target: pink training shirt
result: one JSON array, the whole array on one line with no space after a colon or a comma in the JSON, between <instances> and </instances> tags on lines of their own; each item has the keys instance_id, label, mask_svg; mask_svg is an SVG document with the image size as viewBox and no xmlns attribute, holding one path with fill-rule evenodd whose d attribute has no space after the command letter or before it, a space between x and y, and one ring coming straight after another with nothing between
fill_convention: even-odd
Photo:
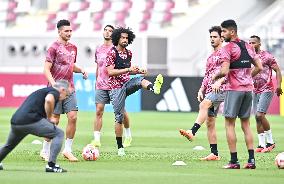
<instances>
[{"instance_id":1,"label":"pink training shirt","mask_svg":"<svg viewBox=\"0 0 284 184\"><path fill-rule=\"evenodd\" d=\"M130 81L130 76L129 72L116 76L110 76L108 82L111 89L114 89L121 88L125 82L126 83L129 79ZM114 49L111 49L108 53L106 60L106 66L115 66L116 55L116 51L115 53ZM118 51L119 56L123 59L127 59L125 58L130 57L130 63L131 65L132 53L130 50L124 51ZM127 57L127 53L128 51L128 55Z\"/></svg>"},{"instance_id":2,"label":"pink training shirt","mask_svg":"<svg viewBox=\"0 0 284 184\"><path fill-rule=\"evenodd\" d=\"M108 83L109 78L106 66L106 62L107 54L113 46L113 45L108 46L103 44L104 45L101 45L96 48L95 57L95 62L97 63L98 71L96 82L96 89L105 90L109 90L111 89Z\"/></svg>"},{"instance_id":3,"label":"pink training shirt","mask_svg":"<svg viewBox=\"0 0 284 184\"><path fill-rule=\"evenodd\" d=\"M52 63L51 72L52 75L55 80L56 81L62 79L64 79L68 81L72 90L75 90L74 86L73 75L73 71L74 63L76 63L77 51L77 47L71 43L63 44L57 41L51 45L47 51L46 60L46 62L48 62Z\"/></svg>"},{"instance_id":4,"label":"pink training shirt","mask_svg":"<svg viewBox=\"0 0 284 184\"><path fill-rule=\"evenodd\" d=\"M216 51L215 51L209 56L207 60L206 67L205 75L203 79L201 87L204 89L206 95L207 94L211 92L212 92L212 84L214 84L214 82L212 79L213 76L217 73L218 73L221 67L222 63L220 59L221 55L220 49ZM223 91L225 88L225 84L223 84L220 86L220 90Z\"/></svg>"},{"instance_id":5,"label":"pink training shirt","mask_svg":"<svg viewBox=\"0 0 284 184\"><path fill-rule=\"evenodd\" d=\"M253 82L251 74L251 68L239 68L237 69L230 69L229 73L227 77L228 81L226 88L226 90L241 91L252 91L253 89ZM234 42L230 42L220 50L221 54L221 60L224 61L224 60L229 62L232 63L240 58L241 51L240 47ZM248 53L254 60L258 58L257 54L255 52L254 48L252 48L246 41L245 44L246 48L248 52ZM234 41L236 41L240 42L240 38Z\"/></svg>"},{"instance_id":6,"label":"pink training shirt","mask_svg":"<svg viewBox=\"0 0 284 184\"><path fill-rule=\"evenodd\" d=\"M263 70L259 73L253 78L254 84L254 93L271 92L275 91L274 90L274 88L272 78L272 67L278 66L277 65L277 63L275 59L269 52L265 51L260 51L259 55L258 53L260 59L263 66Z\"/></svg>"}]
</instances>

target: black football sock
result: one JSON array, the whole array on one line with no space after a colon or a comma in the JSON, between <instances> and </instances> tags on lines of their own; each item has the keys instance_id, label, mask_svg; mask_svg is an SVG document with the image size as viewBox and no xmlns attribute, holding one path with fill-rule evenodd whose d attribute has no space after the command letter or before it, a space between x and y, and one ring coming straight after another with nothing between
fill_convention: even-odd
<instances>
[{"instance_id":1,"label":"black football sock","mask_svg":"<svg viewBox=\"0 0 284 184\"><path fill-rule=\"evenodd\" d=\"M54 167L55 165L56 164L52 162L48 162L48 166L50 167Z\"/></svg>"},{"instance_id":2,"label":"black football sock","mask_svg":"<svg viewBox=\"0 0 284 184\"><path fill-rule=\"evenodd\" d=\"M210 144L211 152L212 153L217 156L218 156L218 153L217 144Z\"/></svg>"},{"instance_id":3,"label":"black football sock","mask_svg":"<svg viewBox=\"0 0 284 184\"><path fill-rule=\"evenodd\" d=\"M194 123L193 127L191 128L193 136L194 135L195 135L198 130L200 127L201 126L197 123Z\"/></svg>"},{"instance_id":4,"label":"black football sock","mask_svg":"<svg viewBox=\"0 0 284 184\"><path fill-rule=\"evenodd\" d=\"M116 138L118 149L123 148L122 139L122 137L116 137Z\"/></svg>"},{"instance_id":5,"label":"black football sock","mask_svg":"<svg viewBox=\"0 0 284 184\"><path fill-rule=\"evenodd\" d=\"M151 83L147 86L147 90L154 91L153 84Z\"/></svg>"},{"instance_id":6,"label":"black football sock","mask_svg":"<svg viewBox=\"0 0 284 184\"><path fill-rule=\"evenodd\" d=\"M254 150L248 150L249 156L248 162L250 163L254 163L255 161L254 154Z\"/></svg>"},{"instance_id":7,"label":"black football sock","mask_svg":"<svg viewBox=\"0 0 284 184\"><path fill-rule=\"evenodd\" d=\"M231 155L231 163L238 163L237 152L232 152L230 153Z\"/></svg>"}]
</instances>

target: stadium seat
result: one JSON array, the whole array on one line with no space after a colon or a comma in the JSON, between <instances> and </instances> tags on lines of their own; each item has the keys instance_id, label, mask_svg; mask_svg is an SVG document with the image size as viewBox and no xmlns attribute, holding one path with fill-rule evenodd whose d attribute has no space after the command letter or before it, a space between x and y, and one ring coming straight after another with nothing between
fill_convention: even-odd
<instances>
[{"instance_id":1,"label":"stadium seat","mask_svg":"<svg viewBox=\"0 0 284 184\"><path fill-rule=\"evenodd\" d=\"M56 13L49 13L47 16L47 22L50 22L55 20L57 16Z\"/></svg>"},{"instance_id":2,"label":"stadium seat","mask_svg":"<svg viewBox=\"0 0 284 184\"><path fill-rule=\"evenodd\" d=\"M116 15L116 21L120 22L124 21L127 16L127 13L123 11L119 11L121 12L117 12Z\"/></svg>"},{"instance_id":3,"label":"stadium seat","mask_svg":"<svg viewBox=\"0 0 284 184\"><path fill-rule=\"evenodd\" d=\"M102 11L97 12L93 13L92 18L93 21L96 22L101 21L99 20L103 19L104 15L104 12Z\"/></svg>"},{"instance_id":4,"label":"stadium seat","mask_svg":"<svg viewBox=\"0 0 284 184\"><path fill-rule=\"evenodd\" d=\"M90 4L90 2L88 1L83 1L80 6L80 10L83 11L89 8Z\"/></svg>"},{"instance_id":5,"label":"stadium seat","mask_svg":"<svg viewBox=\"0 0 284 184\"><path fill-rule=\"evenodd\" d=\"M105 11L109 9L110 9L111 5L111 2L108 0L104 0L103 3L103 10Z\"/></svg>"},{"instance_id":6,"label":"stadium seat","mask_svg":"<svg viewBox=\"0 0 284 184\"><path fill-rule=\"evenodd\" d=\"M155 2L152 0L148 0L146 1L146 5L145 9L148 10L153 9Z\"/></svg>"},{"instance_id":7,"label":"stadium seat","mask_svg":"<svg viewBox=\"0 0 284 184\"><path fill-rule=\"evenodd\" d=\"M17 15L15 12L8 12L7 15L7 20L6 18L7 23L11 23L16 21Z\"/></svg>"},{"instance_id":8,"label":"stadium seat","mask_svg":"<svg viewBox=\"0 0 284 184\"><path fill-rule=\"evenodd\" d=\"M8 4L8 11L11 11L15 9L16 7L17 9L18 3L15 1L9 1Z\"/></svg>"},{"instance_id":9,"label":"stadium seat","mask_svg":"<svg viewBox=\"0 0 284 184\"><path fill-rule=\"evenodd\" d=\"M72 22L78 17L78 13L76 12L70 12L68 16L68 19Z\"/></svg>"},{"instance_id":10,"label":"stadium seat","mask_svg":"<svg viewBox=\"0 0 284 184\"><path fill-rule=\"evenodd\" d=\"M56 26L55 23L49 22L47 22L46 32L47 31L51 31L55 30Z\"/></svg>"},{"instance_id":11,"label":"stadium seat","mask_svg":"<svg viewBox=\"0 0 284 184\"><path fill-rule=\"evenodd\" d=\"M102 24L98 22L95 22L93 28L94 31L100 31L102 28Z\"/></svg>"},{"instance_id":12,"label":"stadium seat","mask_svg":"<svg viewBox=\"0 0 284 184\"><path fill-rule=\"evenodd\" d=\"M66 11L68 9L69 5L69 3L68 2L64 2L60 4L59 11Z\"/></svg>"},{"instance_id":13,"label":"stadium seat","mask_svg":"<svg viewBox=\"0 0 284 184\"><path fill-rule=\"evenodd\" d=\"M145 22L141 22L143 23L140 23L139 27L139 31L144 32L145 30L146 32L148 28L148 24Z\"/></svg>"}]
</instances>

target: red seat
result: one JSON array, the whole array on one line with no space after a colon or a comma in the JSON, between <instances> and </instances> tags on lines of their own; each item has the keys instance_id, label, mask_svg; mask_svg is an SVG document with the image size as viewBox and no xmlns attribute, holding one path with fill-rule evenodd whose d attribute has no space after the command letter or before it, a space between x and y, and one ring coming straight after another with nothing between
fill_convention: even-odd
<instances>
[{"instance_id":1,"label":"red seat","mask_svg":"<svg viewBox=\"0 0 284 184\"><path fill-rule=\"evenodd\" d=\"M139 31L144 32L142 31L147 31L148 27L148 24L145 22L141 22L143 23L140 23L139 27Z\"/></svg>"},{"instance_id":2,"label":"red seat","mask_svg":"<svg viewBox=\"0 0 284 184\"><path fill-rule=\"evenodd\" d=\"M48 22L47 24L46 31L51 31L55 30L56 25L54 24L56 23Z\"/></svg>"},{"instance_id":3,"label":"red seat","mask_svg":"<svg viewBox=\"0 0 284 184\"><path fill-rule=\"evenodd\" d=\"M47 16L47 22L50 22L55 20L56 18L56 13L49 13Z\"/></svg>"},{"instance_id":4,"label":"red seat","mask_svg":"<svg viewBox=\"0 0 284 184\"><path fill-rule=\"evenodd\" d=\"M16 7L17 9L18 2L17 2L13 0L11 1L9 1L8 4L8 11L11 11L15 9Z\"/></svg>"},{"instance_id":5,"label":"red seat","mask_svg":"<svg viewBox=\"0 0 284 184\"><path fill-rule=\"evenodd\" d=\"M80 10L83 11L81 10L85 10L89 8L90 4L90 2L88 1L83 1L81 4Z\"/></svg>"},{"instance_id":6,"label":"red seat","mask_svg":"<svg viewBox=\"0 0 284 184\"><path fill-rule=\"evenodd\" d=\"M153 9L154 5L155 4L153 0L147 0L146 5L145 11L146 10L148 10Z\"/></svg>"},{"instance_id":7,"label":"red seat","mask_svg":"<svg viewBox=\"0 0 284 184\"><path fill-rule=\"evenodd\" d=\"M15 22L17 17L17 14L15 12L9 11L7 14L7 19L6 19L8 23Z\"/></svg>"},{"instance_id":8,"label":"red seat","mask_svg":"<svg viewBox=\"0 0 284 184\"><path fill-rule=\"evenodd\" d=\"M69 5L69 3L68 2L64 2L60 4L59 12L60 11L66 11L68 9Z\"/></svg>"},{"instance_id":9,"label":"red seat","mask_svg":"<svg viewBox=\"0 0 284 184\"><path fill-rule=\"evenodd\" d=\"M173 16L171 12L165 12L164 15L162 22L171 22Z\"/></svg>"},{"instance_id":10,"label":"red seat","mask_svg":"<svg viewBox=\"0 0 284 184\"><path fill-rule=\"evenodd\" d=\"M70 12L68 16L68 18L71 22L75 20L77 18L78 14L77 12Z\"/></svg>"},{"instance_id":11,"label":"red seat","mask_svg":"<svg viewBox=\"0 0 284 184\"><path fill-rule=\"evenodd\" d=\"M94 25L93 30L95 31L99 31L103 28L102 27L101 23L95 22Z\"/></svg>"},{"instance_id":12,"label":"red seat","mask_svg":"<svg viewBox=\"0 0 284 184\"><path fill-rule=\"evenodd\" d=\"M93 19L93 21L97 22L103 19L104 15L104 13L102 10L101 12L97 12L93 13L92 17Z\"/></svg>"},{"instance_id":13,"label":"red seat","mask_svg":"<svg viewBox=\"0 0 284 184\"><path fill-rule=\"evenodd\" d=\"M123 11L119 11L121 12L117 12L116 15L116 21L120 22L124 21L127 16L127 13Z\"/></svg>"},{"instance_id":14,"label":"red seat","mask_svg":"<svg viewBox=\"0 0 284 184\"><path fill-rule=\"evenodd\" d=\"M111 6L111 2L109 0L105 0L104 2L103 0L103 11L104 11L108 10Z\"/></svg>"}]
</instances>

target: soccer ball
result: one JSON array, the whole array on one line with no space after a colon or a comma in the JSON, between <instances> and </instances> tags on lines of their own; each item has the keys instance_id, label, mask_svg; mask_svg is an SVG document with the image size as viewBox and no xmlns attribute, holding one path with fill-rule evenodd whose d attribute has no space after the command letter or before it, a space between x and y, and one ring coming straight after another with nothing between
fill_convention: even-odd
<instances>
[{"instance_id":1,"label":"soccer ball","mask_svg":"<svg viewBox=\"0 0 284 184\"><path fill-rule=\"evenodd\" d=\"M83 156L84 160L89 161L94 161L98 159L99 155L99 150L94 146L90 144L86 145L83 149L82 154L82 158Z\"/></svg>"},{"instance_id":2,"label":"soccer ball","mask_svg":"<svg viewBox=\"0 0 284 184\"><path fill-rule=\"evenodd\" d=\"M275 161L275 165L280 169L284 169L284 152L280 153L276 156Z\"/></svg>"}]
</instances>

